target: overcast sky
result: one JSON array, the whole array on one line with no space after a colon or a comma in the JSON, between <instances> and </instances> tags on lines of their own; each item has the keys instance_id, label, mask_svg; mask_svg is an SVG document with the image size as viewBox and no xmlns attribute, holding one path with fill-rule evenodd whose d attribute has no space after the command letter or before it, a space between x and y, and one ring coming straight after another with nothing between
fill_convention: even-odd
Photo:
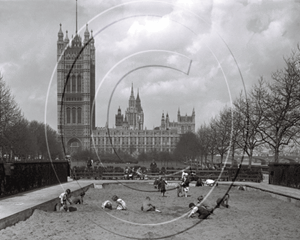
<instances>
[{"instance_id":1,"label":"overcast sky","mask_svg":"<svg viewBox=\"0 0 300 240\"><path fill-rule=\"evenodd\" d=\"M96 51L96 126L103 127L108 119L110 127L114 127L114 117L120 105L123 115L128 105L131 87L133 83L135 96L139 92L147 129L160 125L161 115L168 113L171 121L177 121L177 112L179 108L182 115L191 115L194 107L196 115L196 129L204 122L208 123L211 118L238 96L241 91L249 90L258 80L261 75L270 80L271 73L284 67L284 58L290 55L296 48L300 38L300 1L234 1L166 0L156 1L78 0L78 28L82 37L87 23L89 31L93 29ZM57 36L61 22L64 35L67 30L70 39L74 35L76 26L75 0L38 0L0 1L0 71L27 119L45 122L57 130L57 95L56 86Z\"/></svg>"}]
</instances>

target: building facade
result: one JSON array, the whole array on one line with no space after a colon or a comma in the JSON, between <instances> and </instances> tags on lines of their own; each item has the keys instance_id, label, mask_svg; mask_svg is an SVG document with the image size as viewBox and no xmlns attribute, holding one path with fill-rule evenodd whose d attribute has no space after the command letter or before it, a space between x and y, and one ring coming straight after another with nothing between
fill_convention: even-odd
<instances>
[{"instance_id":1,"label":"building facade","mask_svg":"<svg viewBox=\"0 0 300 240\"><path fill-rule=\"evenodd\" d=\"M60 25L57 44L57 109L58 133L62 140L66 152L70 153L75 150L82 149L89 149L91 146L91 137L92 131L95 127L95 53L94 40L92 34L88 31L88 24L84 33L84 39L82 40L80 35L76 33L75 37L70 42L67 31L64 37L62 30L62 26Z\"/></svg>"},{"instance_id":2,"label":"building facade","mask_svg":"<svg viewBox=\"0 0 300 240\"><path fill-rule=\"evenodd\" d=\"M171 122L167 112L165 119L163 112L161 119L161 125L151 130L144 129L144 114L142 109L140 97L138 92L136 99L134 95L133 85L131 89L131 94L129 98L129 105L123 116L120 106L115 117L115 128L111 128L101 127L94 130L92 138L93 142L93 148L99 153L114 153L114 151L122 151L137 155L142 152L146 153L151 151L164 152L173 152L179 140L181 134L188 132L195 132L195 113L194 108L191 115L181 116L180 111L178 109L177 118L177 122Z\"/></svg>"},{"instance_id":3,"label":"building facade","mask_svg":"<svg viewBox=\"0 0 300 240\"><path fill-rule=\"evenodd\" d=\"M57 109L58 133L63 143L66 153L70 154L74 151L82 150L86 149L95 151L99 153L113 153L114 151L121 151L136 154L143 152L159 151L172 152L175 148L181 135L189 131L195 132L195 112L193 108L192 115L181 116L179 108L177 115L177 121L171 122L168 113L166 115L162 114L160 126L156 127L152 130L145 129L144 124L144 114L139 93L138 91L135 99L133 85L132 86L127 109L123 115L120 106L115 117L115 127L110 129L95 126L95 50L93 34L89 32L87 24L84 34L84 40L77 32L77 23L76 26L76 36L70 41L68 37L68 31L64 36L61 25L58 33L57 48Z\"/></svg>"}]
</instances>

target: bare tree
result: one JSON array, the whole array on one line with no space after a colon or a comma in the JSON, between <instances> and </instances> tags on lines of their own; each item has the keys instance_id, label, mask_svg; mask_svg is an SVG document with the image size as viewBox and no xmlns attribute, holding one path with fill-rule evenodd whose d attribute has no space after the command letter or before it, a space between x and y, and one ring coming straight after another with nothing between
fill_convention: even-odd
<instances>
[{"instance_id":1,"label":"bare tree","mask_svg":"<svg viewBox=\"0 0 300 240\"><path fill-rule=\"evenodd\" d=\"M13 126L15 124L20 120L22 116L21 111L19 107L16 103L13 96L12 95L9 88L7 87L2 75L0 75L0 140L1 150L0 148L1 155L0 157L3 157L3 154L9 154L11 157L12 145L9 132L9 128Z\"/></svg>"},{"instance_id":2,"label":"bare tree","mask_svg":"<svg viewBox=\"0 0 300 240\"><path fill-rule=\"evenodd\" d=\"M295 141L299 132L299 126L300 120L299 115L300 111L299 90L300 79L299 76L299 69L295 67L296 65L296 60L294 54L292 57L286 60L287 67L283 70L279 70L272 74L273 83L265 83L262 79L260 87L254 87L254 91L261 94L260 98L255 94L258 106L263 114L262 119L264 125L258 126L259 130L263 135L264 142L268 144L270 148L274 151L275 157L274 161L279 162L279 153L282 147L288 145L291 141Z\"/></svg>"},{"instance_id":3,"label":"bare tree","mask_svg":"<svg viewBox=\"0 0 300 240\"><path fill-rule=\"evenodd\" d=\"M210 129L206 124L202 124L204 125L201 125L197 132L198 137L199 141L199 147L201 150L200 154L201 162L201 169L203 165L203 158L205 162L206 167L207 165L207 160L209 153L209 142L210 144L209 133Z\"/></svg>"},{"instance_id":4,"label":"bare tree","mask_svg":"<svg viewBox=\"0 0 300 240\"><path fill-rule=\"evenodd\" d=\"M219 118L214 120L212 123L212 128L216 133L217 153L219 153L221 158L221 163L223 163L223 159L225 154L229 151L231 142L231 135L233 126L232 121L233 123L233 119L230 108L226 108L220 112L219 117Z\"/></svg>"},{"instance_id":5,"label":"bare tree","mask_svg":"<svg viewBox=\"0 0 300 240\"><path fill-rule=\"evenodd\" d=\"M211 164L214 165L214 155L218 154L217 153L217 132L215 126L214 128L214 123L215 119L213 118L210 123L208 130L208 139L207 150L209 154L211 157Z\"/></svg>"},{"instance_id":6,"label":"bare tree","mask_svg":"<svg viewBox=\"0 0 300 240\"><path fill-rule=\"evenodd\" d=\"M259 81L259 84L250 92L248 96L243 97L242 93L234 102L235 110L238 116L239 120L235 122L235 128L237 128L239 133L236 143L243 151L243 152L247 154L249 158L249 168L251 168L254 149L259 146L264 144L262 132L261 133L260 129L263 125L263 114L262 109L258 106L257 102L260 102L264 95L263 94L262 81Z\"/></svg>"}]
</instances>

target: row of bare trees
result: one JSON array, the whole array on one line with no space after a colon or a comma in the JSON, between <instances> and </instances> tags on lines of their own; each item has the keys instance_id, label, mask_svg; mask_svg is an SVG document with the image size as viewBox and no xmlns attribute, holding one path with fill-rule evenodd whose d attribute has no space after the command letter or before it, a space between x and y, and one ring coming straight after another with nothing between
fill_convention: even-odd
<instances>
[{"instance_id":1,"label":"row of bare trees","mask_svg":"<svg viewBox=\"0 0 300 240\"><path fill-rule=\"evenodd\" d=\"M6 84L1 74L0 77L0 160L10 161L16 157L20 159L32 159L30 160L39 159L41 160L50 158L48 152L51 153L51 158L62 157L62 151L60 145L57 141L57 137L56 132L47 125L34 121L29 121L25 119L19 107L15 101L8 86ZM45 133L47 133L47 140L45 137Z\"/></svg>"},{"instance_id":2,"label":"row of bare trees","mask_svg":"<svg viewBox=\"0 0 300 240\"><path fill-rule=\"evenodd\" d=\"M299 52L293 52L289 58L285 59L286 67L273 73L271 76L272 81L266 81L262 76L256 85L249 91L241 93L239 97L235 99L231 107L225 107L216 117L212 118L209 124L203 124L198 130L197 134L199 138L200 154L206 161L210 155L212 161L214 155L219 154L222 162L224 155L230 153L233 160L236 149L249 156L249 164L251 167L253 152L259 148L270 149L274 154L274 162L279 162L279 153L285 150L288 145L299 146L298 141L299 137L300 121L300 53Z\"/></svg>"}]
</instances>

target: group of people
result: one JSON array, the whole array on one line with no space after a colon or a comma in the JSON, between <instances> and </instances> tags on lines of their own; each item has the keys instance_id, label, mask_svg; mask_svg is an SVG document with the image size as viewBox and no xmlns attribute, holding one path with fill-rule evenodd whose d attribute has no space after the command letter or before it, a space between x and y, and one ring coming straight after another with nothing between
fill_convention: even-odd
<instances>
[{"instance_id":1,"label":"group of people","mask_svg":"<svg viewBox=\"0 0 300 240\"><path fill-rule=\"evenodd\" d=\"M151 201L150 197L148 195L142 203L141 210L145 212L150 211L151 211L162 212L156 208ZM124 200L115 195L112 197L112 201L116 203L116 210L127 210L127 208L126 204ZM107 200L102 203L102 207L103 209L107 209L112 210L113 208L113 203L109 200Z\"/></svg>"},{"instance_id":2,"label":"group of people","mask_svg":"<svg viewBox=\"0 0 300 240\"><path fill-rule=\"evenodd\" d=\"M68 202L70 205L75 204L83 204L83 197L85 194L85 192L82 192L79 196L75 197L72 197L71 191L70 189L66 189L64 192L59 195L60 202L57 210L69 212L70 211L70 207L68 206ZM127 209L125 201L118 197L119 196L114 195L112 198L112 202L113 200L116 204L116 209L119 210L125 210ZM111 201L107 200L108 201L103 202L102 207L103 208L113 209L113 205Z\"/></svg>"},{"instance_id":3,"label":"group of people","mask_svg":"<svg viewBox=\"0 0 300 240\"><path fill-rule=\"evenodd\" d=\"M119 210L127 210L127 207L125 201L117 196L118 195L113 195L112 200L112 201L116 203L116 209ZM102 207L103 209L107 209L111 210L113 209L113 205L111 201L109 200L107 200L102 203Z\"/></svg>"},{"instance_id":4,"label":"group of people","mask_svg":"<svg viewBox=\"0 0 300 240\"><path fill-rule=\"evenodd\" d=\"M197 198L197 203L190 203L188 207L192 210L188 215L188 218L195 217L197 213L199 219L205 219L212 213L214 209L208 204L206 202L202 195ZM65 211L69 212L70 208L67 205L67 203L71 204L83 204L83 196L86 194L83 192L77 197L71 197L71 190L66 188L66 191L59 195L60 201L59 211ZM122 199L117 196L118 195L113 195L111 199L113 201L107 200L102 203L102 208L112 210L115 202L116 205L115 210L127 210L126 202ZM176 188L183 189L184 195L186 197L188 196L190 179L188 174L183 171L181 181ZM144 211L153 211L160 212L151 201L150 197L148 195L142 203L141 210ZM158 178L160 179L156 179L154 183L163 196L165 196L167 181L162 177ZM221 197L216 200L217 208L229 208L229 194L227 193L222 197ZM177 195L180 196L178 190Z\"/></svg>"},{"instance_id":5,"label":"group of people","mask_svg":"<svg viewBox=\"0 0 300 240\"><path fill-rule=\"evenodd\" d=\"M135 173L136 175L140 180L144 179L144 175L141 167L138 167L136 171L135 168L126 167L125 170L124 174L124 178L128 180L131 179L133 180L134 176Z\"/></svg>"}]
</instances>

